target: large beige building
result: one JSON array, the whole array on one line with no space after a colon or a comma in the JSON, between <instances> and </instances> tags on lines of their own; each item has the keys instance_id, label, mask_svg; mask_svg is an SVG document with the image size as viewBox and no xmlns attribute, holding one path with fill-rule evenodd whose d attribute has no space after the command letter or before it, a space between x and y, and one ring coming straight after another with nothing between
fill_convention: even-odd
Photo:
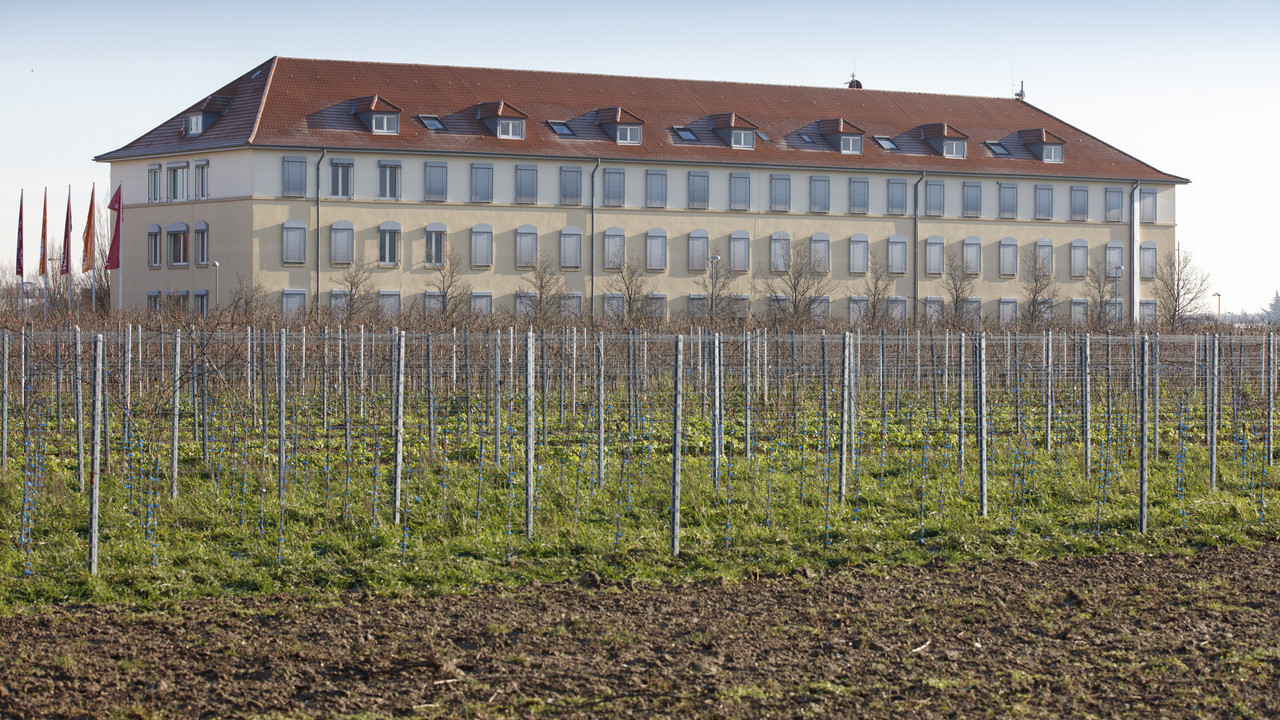
<instances>
[{"instance_id":1,"label":"large beige building","mask_svg":"<svg viewBox=\"0 0 1280 720\"><path fill-rule=\"evenodd\" d=\"M867 311L868 289L882 279L881 310L898 319L925 319L951 306L954 272L968 279L961 308L1003 321L1025 314L1027 274L1048 272L1057 289L1056 319L1082 319L1089 312L1088 273L1100 269L1114 293L1106 312L1125 318L1152 319L1156 312L1153 289L1156 261L1174 250L1175 187L1188 181L1155 169L1022 100L839 88L817 88L434 66L272 58L118 150L99 156L123 190L125 222L121 277L114 279L129 307L180 301L198 312L227 301L241 282L262 284L285 311L342 306L349 268L365 265L387 311L434 310L442 300L432 288L442 264L455 263L470 288L469 307L477 314L524 308L534 265L549 260L565 279L564 312L620 312L617 277L624 264L641 267L648 293L645 311L670 317L706 314L708 274L725 275L734 312L768 313L791 264L800 258L820 275L820 296L808 300L812 312L856 323Z\"/></svg>"}]
</instances>

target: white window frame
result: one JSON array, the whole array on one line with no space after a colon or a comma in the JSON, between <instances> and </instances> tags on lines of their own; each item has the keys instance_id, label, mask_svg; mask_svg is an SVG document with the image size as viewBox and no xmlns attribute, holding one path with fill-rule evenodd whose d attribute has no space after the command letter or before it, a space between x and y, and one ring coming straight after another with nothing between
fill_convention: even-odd
<instances>
[{"instance_id":1,"label":"white window frame","mask_svg":"<svg viewBox=\"0 0 1280 720\"><path fill-rule=\"evenodd\" d=\"M170 163L166 170L166 191L168 201L173 202L187 201L187 178L188 162Z\"/></svg>"},{"instance_id":2,"label":"white window frame","mask_svg":"<svg viewBox=\"0 0 1280 720\"><path fill-rule=\"evenodd\" d=\"M942 153L944 157L954 159L963 159L967 157L967 141L960 139L948 139L944 138L942 142Z\"/></svg>"},{"instance_id":3,"label":"white window frame","mask_svg":"<svg viewBox=\"0 0 1280 720\"><path fill-rule=\"evenodd\" d=\"M447 227L440 223L431 223L424 229L424 265L428 267L442 267L445 259L445 239L447 232Z\"/></svg>"},{"instance_id":4,"label":"white window frame","mask_svg":"<svg viewBox=\"0 0 1280 720\"><path fill-rule=\"evenodd\" d=\"M501 139L508 139L523 140L525 136L525 121L522 119L500 118L496 121L495 130L495 136Z\"/></svg>"},{"instance_id":5,"label":"white window frame","mask_svg":"<svg viewBox=\"0 0 1280 720\"><path fill-rule=\"evenodd\" d=\"M373 113L371 117L371 131L375 134L383 134L394 135L398 134L399 123L399 119L398 115L387 113Z\"/></svg>"},{"instance_id":6,"label":"white window frame","mask_svg":"<svg viewBox=\"0 0 1280 720\"><path fill-rule=\"evenodd\" d=\"M209 198L209 160L197 160L194 164L194 175L193 198L199 200L204 200Z\"/></svg>"},{"instance_id":7,"label":"white window frame","mask_svg":"<svg viewBox=\"0 0 1280 720\"><path fill-rule=\"evenodd\" d=\"M189 263L189 235L185 225L180 229L170 229L166 231L166 245L168 249L169 267L187 267Z\"/></svg>"},{"instance_id":8,"label":"white window frame","mask_svg":"<svg viewBox=\"0 0 1280 720\"><path fill-rule=\"evenodd\" d=\"M335 221L330 227L330 265L349 265L354 262L354 225L348 221Z\"/></svg>"},{"instance_id":9,"label":"white window frame","mask_svg":"<svg viewBox=\"0 0 1280 720\"><path fill-rule=\"evenodd\" d=\"M862 146L863 136L858 134L848 134L840 136L840 154L862 154Z\"/></svg>"},{"instance_id":10,"label":"white window frame","mask_svg":"<svg viewBox=\"0 0 1280 720\"><path fill-rule=\"evenodd\" d=\"M156 203L163 202L164 198L163 191L163 182L161 174L162 166L158 164L153 164L148 166L147 173L147 198L149 203Z\"/></svg>"},{"instance_id":11,"label":"white window frame","mask_svg":"<svg viewBox=\"0 0 1280 720\"><path fill-rule=\"evenodd\" d=\"M756 135L755 130L731 129L730 134L730 146L735 149L753 149L755 146Z\"/></svg>"},{"instance_id":12,"label":"white window frame","mask_svg":"<svg viewBox=\"0 0 1280 720\"><path fill-rule=\"evenodd\" d=\"M394 267L400 265L400 250L401 230L399 225L394 223L383 223L379 228L379 249L378 262L381 267Z\"/></svg>"},{"instance_id":13,"label":"white window frame","mask_svg":"<svg viewBox=\"0 0 1280 720\"><path fill-rule=\"evenodd\" d=\"M616 126L616 142L620 145L638 145L642 144L642 126L635 124L620 124Z\"/></svg>"},{"instance_id":14,"label":"white window frame","mask_svg":"<svg viewBox=\"0 0 1280 720\"><path fill-rule=\"evenodd\" d=\"M207 223L202 221L196 223L193 233L193 247L194 261L196 265L201 267L209 265L209 228Z\"/></svg>"},{"instance_id":15,"label":"white window frame","mask_svg":"<svg viewBox=\"0 0 1280 720\"><path fill-rule=\"evenodd\" d=\"M330 179L331 191L330 196L334 198L353 198L354 161L349 159L333 159L330 161L331 167Z\"/></svg>"},{"instance_id":16,"label":"white window frame","mask_svg":"<svg viewBox=\"0 0 1280 720\"><path fill-rule=\"evenodd\" d=\"M378 198L385 200L400 200L401 184L401 166L400 161L381 160L379 164L379 185Z\"/></svg>"},{"instance_id":17,"label":"white window frame","mask_svg":"<svg viewBox=\"0 0 1280 720\"><path fill-rule=\"evenodd\" d=\"M163 254L163 243L161 231L158 225L153 225L149 227L147 234L148 248L148 267L153 268L157 268L161 267Z\"/></svg>"}]
</instances>

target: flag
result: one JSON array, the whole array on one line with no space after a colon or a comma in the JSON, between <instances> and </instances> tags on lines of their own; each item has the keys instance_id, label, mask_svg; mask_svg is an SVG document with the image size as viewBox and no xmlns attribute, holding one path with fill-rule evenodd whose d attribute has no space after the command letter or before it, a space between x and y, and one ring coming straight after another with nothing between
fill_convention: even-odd
<instances>
[{"instance_id":1,"label":"flag","mask_svg":"<svg viewBox=\"0 0 1280 720\"><path fill-rule=\"evenodd\" d=\"M109 210L115 211L116 215L105 270L120 269L120 246L123 209L121 193L123 186L118 186L108 205Z\"/></svg>"},{"instance_id":2,"label":"flag","mask_svg":"<svg viewBox=\"0 0 1280 720\"><path fill-rule=\"evenodd\" d=\"M45 276L47 268L47 188L45 188L42 215L41 246L39 276Z\"/></svg>"},{"instance_id":3,"label":"flag","mask_svg":"<svg viewBox=\"0 0 1280 720\"><path fill-rule=\"evenodd\" d=\"M60 264L60 275L67 275L70 271L70 246L72 230L72 219L71 192L69 186L68 193L68 200L64 232L64 238L62 248L62 254Z\"/></svg>"},{"instance_id":4,"label":"flag","mask_svg":"<svg viewBox=\"0 0 1280 720\"><path fill-rule=\"evenodd\" d=\"M21 279L24 274L24 261L23 218L24 192L20 192L20 201L18 221L17 240L16 267L16 275Z\"/></svg>"},{"instance_id":5,"label":"flag","mask_svg":"<svg viewBox=\"0 0 1280 720\"><path fill-rule=\"evenodd\" d=\"M96 187L91 190L91 197L89 205L88 216L83 236L83 247L82 272L87 273L93 270L95 260L94 256L95 248L95 201Z\"/></svg>"}]
</instances>

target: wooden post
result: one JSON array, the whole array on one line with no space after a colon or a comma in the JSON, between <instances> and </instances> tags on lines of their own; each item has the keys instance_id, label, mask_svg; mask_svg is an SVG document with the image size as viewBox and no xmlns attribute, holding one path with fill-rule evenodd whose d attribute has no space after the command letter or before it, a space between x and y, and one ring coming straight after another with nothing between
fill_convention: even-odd
<instances>
[{"instance_id":1,"label":"wooden post","mask_svg":"<svg viewBox=\"0 0 1280 720\"><path fill-rule=\"evenodd\" d=\"M92 388L92 429L90 479L89 555L88 562L90 575L98 575L100 479L99 473L102 442L101 441L103 420L102 399L105 391L103 385L103 336L99 334L95 336Z\"/></svg>"},{"instance_id":2,"label":"wooden post","mask_svg":"<svg viewBox=\"0 0 1280 720\"><path fill-rule=\"evenodd\" d=\"M683 335L677 335L675 339L674 355L673 422L670 527L671 554L673 558L678 557L680 550L680 528L682 444L682 375Z\"/></svg>"}]
</instances>

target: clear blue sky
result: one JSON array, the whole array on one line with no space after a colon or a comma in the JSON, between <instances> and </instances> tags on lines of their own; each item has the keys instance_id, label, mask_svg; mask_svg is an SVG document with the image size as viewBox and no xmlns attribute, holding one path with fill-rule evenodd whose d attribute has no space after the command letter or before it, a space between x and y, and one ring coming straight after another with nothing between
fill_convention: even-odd
<instances>
[{"instance_id":1,"label":"clear blue sky","mask_svg":"<svg viewBox=\"0 0 1280 720\"><path fill-rule=\"evenodd\" d=\"M19 190L26 188L27 267L38 262L40 193L49 186L51 235L60 243L68 184L72 185L75 237L81 232L91 182L105 191L110 174L91 157L118 148L272 55L587 72L839 87L853 70L868 88L1007 97L1024 80L1029 101L1156 167L1194 181L1178 190L1178 238L1222 294L1223 311L1257 310L1280 288L1280 241L1269 184L1280 159L1274 124L1280 113L1280 1L1127 3L1092 0L1062 4L1014 2L787 3L595 2L355 3L324 0L301 3L48 2L0 0L0 97L5 98L0 114L0 265L12 268Z\"/></svg>"}]
</instances>

